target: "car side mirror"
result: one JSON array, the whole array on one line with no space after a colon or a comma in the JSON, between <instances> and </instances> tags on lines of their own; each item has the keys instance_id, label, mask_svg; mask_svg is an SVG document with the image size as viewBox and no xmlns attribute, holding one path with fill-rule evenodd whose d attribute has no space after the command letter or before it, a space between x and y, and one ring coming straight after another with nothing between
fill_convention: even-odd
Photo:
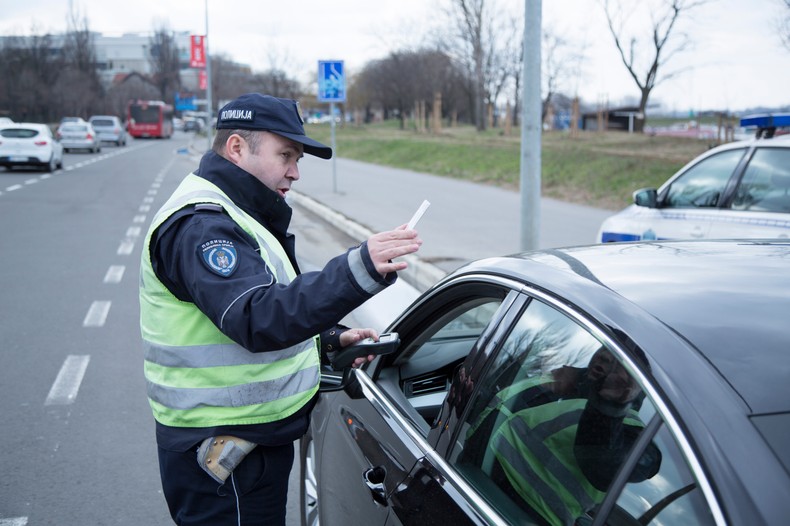
<instances>
[{"instance_id":1,"label":"car side mirror","mask_svg":"<svg viewBox=\"0 0 790 526\"><path fill-rule=\"evenodd\" d=\"M347 366L342 372L329 370L322 371L319 389L320 393L334 392L343 390L350 398L355 399L362 397L361 388L356 376L356 369Z\"/></svg>"},{"instance_id":2,"label":"car side mirror","mask_svg":"<svg viewBox=\"0 0 790 526\"><path fill-rule=\"evenodd\" d=\"M634 202L637 206L641 206L649 208L657 208L657 190L654 188L644 188L633 192L633 198Z\"/></svg>"}]
</instances>

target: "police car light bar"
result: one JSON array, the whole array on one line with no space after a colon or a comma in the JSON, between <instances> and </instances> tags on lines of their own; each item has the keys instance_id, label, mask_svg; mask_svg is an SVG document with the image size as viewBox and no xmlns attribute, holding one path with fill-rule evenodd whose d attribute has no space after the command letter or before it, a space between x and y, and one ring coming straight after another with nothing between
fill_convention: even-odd
<instances>
[{"instance_id":1,"label":"police car light bar","mask_svg":"<svg viewBox=\"0 0 790 526\"><path fill-rule=\"evenodd\" d=\"M772 137L776 128L786 127L790 127L790 114L785 113L781 114L758 114L745 117L740 120L740 126L746 128L757 128L757 135L758 139L762 134L766 137Z\"/></svg>"}]
</instances>

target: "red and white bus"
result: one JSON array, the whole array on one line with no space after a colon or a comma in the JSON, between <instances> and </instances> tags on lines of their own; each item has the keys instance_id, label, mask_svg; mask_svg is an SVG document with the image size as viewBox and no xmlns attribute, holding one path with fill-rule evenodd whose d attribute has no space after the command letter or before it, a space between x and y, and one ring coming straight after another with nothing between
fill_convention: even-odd
<instances>
[{"instance_id":1,"label":"red and white bus","mask_svg":"<svg viewBox=\"0 0 790 526\"><path fill-rule=\"evenodd\" d=\"M167 138L171 137L173 132L173 107L163 101L151 100L134 100L129 102L127 109L127 126L129 135L136 138L144 137Z\"/></svg>"}]
</instances>

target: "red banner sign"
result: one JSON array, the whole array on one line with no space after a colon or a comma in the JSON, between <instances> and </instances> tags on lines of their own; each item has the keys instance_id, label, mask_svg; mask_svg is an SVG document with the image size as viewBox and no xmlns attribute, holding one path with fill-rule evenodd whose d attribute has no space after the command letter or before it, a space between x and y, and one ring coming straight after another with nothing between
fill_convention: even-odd
<instances>
[{"instance_id":1,"label":"red banner sign","mask_svg":"<svg viewBox=\"0 0 790 526\"><path fill-rule=\"evenodd\" d=\"M206 67L206 61L204 43L204 36L200 35L191 35L190 62L190 68L202 68Z\"/></svg>"},{"instance_id":2,"label":"red banner sign","mask_svg":"<svg viewBox=\"0 0 790 526\"><path fill-rule=\"evenodd\" d=\"M205 69L199 71L199 89L204 90L206 90L208 85L207 78L207 74Z\"/></svg>"}]
</instances>

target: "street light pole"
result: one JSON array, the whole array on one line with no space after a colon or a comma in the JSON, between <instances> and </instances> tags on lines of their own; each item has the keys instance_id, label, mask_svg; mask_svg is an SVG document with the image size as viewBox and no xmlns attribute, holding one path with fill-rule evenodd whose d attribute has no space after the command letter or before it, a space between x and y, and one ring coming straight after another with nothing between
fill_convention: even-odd
<instances>
[{"instance_id":1,"label":"street light pole","mask_svg":"<svg viewBox=\"0 0 790 526\"><path fill-rule=\"evenodd\" d=\"M520 178L521 212L521 250L530 250L539 248L541 189L541 14L541 0L525 0L523 47L524 63L522 77L523 83L522 104Z\"/></svg>"},{"instance_id":2,"label":"street light pole","mask_svg":"<svg viewBox=\"0 0 790 526\"><path fill-rule=\"evenodd\" d=\"M209 48L208 9L208 0L205 0L205 53L206 65L207 87L206 93L207 103L207 111L208 117L207 128L208 150L212 149L212 122L213 118L212 99L212 86L211 63Z\"/></svg>"}]
</instances>

